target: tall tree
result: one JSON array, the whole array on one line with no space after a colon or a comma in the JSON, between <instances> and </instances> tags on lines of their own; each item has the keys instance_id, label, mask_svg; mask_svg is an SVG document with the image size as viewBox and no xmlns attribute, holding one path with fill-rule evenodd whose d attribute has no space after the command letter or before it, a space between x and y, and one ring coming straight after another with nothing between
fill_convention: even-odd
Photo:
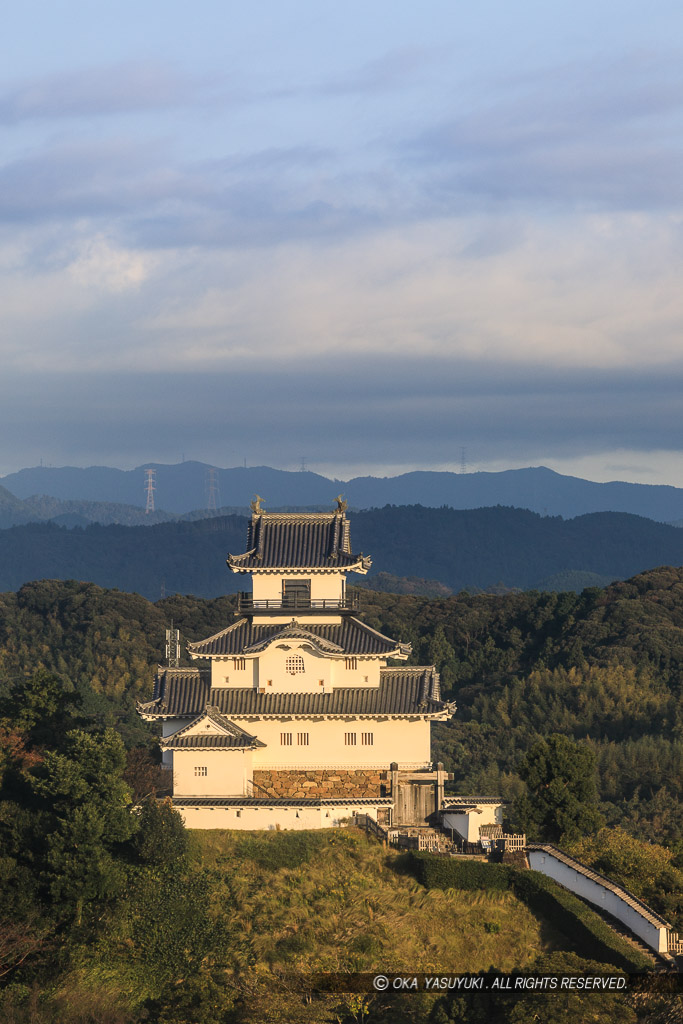
<instances>
[{"instance_id":1,"label":"tall tree","mask_svg":"<svg viewBox=\"0 0 683 1024\"><path fill-rule=\"evenodd\" d=\"M44 876L51 897L59 911L80 917L84 904L93 899L109 899L117 894L126 879L123 868L116 858L115 852L135 831L136 821L130 810L130 793L122 777L126 762L123 741L112 729L100 734L89 734L77 729L67 734L64 752L49 751L33 777L34 792L43 800L42 827L46 830Z\"/></svg>"},{"instance_id":2,"label":"tall tree","mask_svg":"<svg viewBox=\"0 0 683 1024\"><path fill-rule=\"evenodd\" d=\"M562 734L554 734L545 739L539 740L526 754L519 767L519 774L526 784L527 792L520 797L516 807L519 818L530 837L556 842L562 838L572 839L595 832L605 823L598 810L596 782L596 761L594 753L588 746L575 742Z\"/></svg>"}]
</instances>

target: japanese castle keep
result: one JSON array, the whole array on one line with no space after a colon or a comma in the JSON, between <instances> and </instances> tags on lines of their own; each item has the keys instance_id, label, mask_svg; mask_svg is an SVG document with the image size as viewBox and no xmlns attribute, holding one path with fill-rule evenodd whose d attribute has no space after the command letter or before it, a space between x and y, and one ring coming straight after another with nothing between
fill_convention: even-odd
<instances>
[{"instance_id":1,"label":"japanese castle keep","mask_svg":"<svg viewBox=\"0 0 683 1024\"><path fill-rule=\"evenodd\" d=\"M153 699L138 706L143 719L161 722L164 763L173 770L173 801L190 828L327 828L362 813L384 825L423 823L441 811L457 809L443 794L446 773L431 764L430 723L452 717L456 706L441 700L438 675L433 666L419 667L388 664L407 660L411 648L368 627L356 615L358 601L345 590L347 573L367 573L372 561L366 556L353 554L345 502L337 498L337 509L329 513L267 513L258 497L253 503L245 554L229 555L226 563L233 572L252 576L253 592L239 595L236 621L215 635L187 646L196 668L158 667Z\"/></svg>"}]
</instances>

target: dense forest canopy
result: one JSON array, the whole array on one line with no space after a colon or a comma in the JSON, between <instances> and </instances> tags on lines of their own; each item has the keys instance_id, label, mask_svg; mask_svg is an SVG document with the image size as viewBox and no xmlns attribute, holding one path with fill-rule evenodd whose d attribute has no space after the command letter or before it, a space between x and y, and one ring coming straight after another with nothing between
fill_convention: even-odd
<instances>
[{"instance_id":1,"label":"dense forest canopy","mask_svg":"<svg viewBox=\"0 0 683 1024\"><path fill-rule=\"evenodd\" d=\"M585 590L581 595L531 592L502 595L459 595L444 599L362 592L362 617L372 626L413 646L412 663L438 665L445 695L458 701L456 718L434 727L434 756L454 772L458 792L496 792L511 800L523 789L517 770L521 758L537 738L558 732L591 745L597 758L601 807L609 822L625 824L645 838L683 841L683 814L680 808L683 768L681 671L683 667L683 570L663 567L606 588ZM0 672L5 684L29 670L53 671L80 692L83 714L104 726L115 726L129 745L151 741L151 727L141 722L134 710L135 700L149 696L154 665L162 659L165 630L172 622L188 641L214 634L234 619L234 597L203 599L177 595L152 604L138 595L103 590L93 584L49 581L31 582L15 593L0 594Z\"/></svg>"},{"instance_id":2,"label":"dense forest canopy","mask_svg":"<svg viewBox=\"0 0 683 1024\"><path fill-rule=\"evenodd\" d=\"M520 508L499 507L462 510L416 506L392 506L355 513L351 524L353 551L370 553L374 568L364 581L372 589L374 575L389 574L397 583L390 587L380 577L376 589L432 593L484 590L498 592L512 589L567 590L579 591L588 586L601 586L656 566L683 563L683 529L624 513L599 512L568 520L540 515ZM153 600L177 592L212 597L244 589L245 580L226 571L225 552L243 552L247 533L247 518L237 515L226 515L190 522L169 522L151 526L95 525L70 529L50 523L33 523L0 531L0 590L14 590L39 577L86 579L105 587L137 592Z\"/></svg>"}]
</instances>

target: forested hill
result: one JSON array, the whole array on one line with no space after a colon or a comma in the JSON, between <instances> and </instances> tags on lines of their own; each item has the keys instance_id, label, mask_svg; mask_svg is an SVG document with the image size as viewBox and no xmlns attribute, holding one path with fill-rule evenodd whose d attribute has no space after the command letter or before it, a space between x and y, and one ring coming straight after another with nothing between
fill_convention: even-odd
<instances>
[{"instance_id":1,"label":"forested hill","mask_svg":"<svg viewBox=\"0 0 683 1024\"><path fill-rule=\"evenodd\" d=\"M683 530L624 513L596 513L569 520L541 516L524 510L499 507L474 510L434 509L420 506L386 507L352 515L353 550L371 554L374 573L386 573L398 579L397 588L405 577L421 580L434 581L433 592L445 587L453 591L497 588L580 590L589 585L601 585L659 565L683 563ZM32 579L47 578L88 580L103 586L137 592L151 599L177 592L212 597L245 588L245 580L229 573L225 565L226 553L244 551L247 519L233 515L194 522L166 523L151 527L93 526L68 530L48 523L32 524L0 531L0 590L14 590ZM372 574L366 581L372 587Z\"/></svg>"},{"instance_id":2,"label":"forested hill","mask_svg":"<svg viewBox=\"0 0 683 1024\"><path fill-rule=\"evenodd\" d=\"M361 616L372 627L413 646L412 664L435 663L442 675L444 693L458 702L456 718L434 726L433 756L454 772L457 791L498 793L512 799L521 789L516 767L535 739L557 731L590 743L597 756L602 810L612 824L627 824L636 835L683 845L683 569L659 569L609 587L572 594L461 595L440 600L364 592ZM163 656L164 630L173 621L187 641L209 636L233 621L234 598L207 600L177 596L152 604L137 595L106 591L94 585L41 580L0 597L0 687L40 668L58 673L65 686L75 686L83 698L82 712L90 721L117 726L129 743L153 739L153 730L135 715L134 700L151 695L153 667Z\"/></svg>"}]
</instances>

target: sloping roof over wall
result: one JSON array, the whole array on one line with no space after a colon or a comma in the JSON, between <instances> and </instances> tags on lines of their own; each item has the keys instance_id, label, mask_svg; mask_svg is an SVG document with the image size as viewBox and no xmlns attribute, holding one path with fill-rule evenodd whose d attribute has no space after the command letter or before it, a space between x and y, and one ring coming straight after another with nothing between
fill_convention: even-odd
<instances>
[{"instance_id":1,"label":"sloping roof over wall","mask_svg":"<svg viewBox=\"0 0 683 1024\"><path fill-rule=\"evenodd\" d=\"M259 512L253 514L248 530L247 551L242 554L228 556L227 563L233 571L250 572L256 570L284 568L350 569L363 573L367 572L371 565L371 559L362 555L353 555L351 550L349 523L343 512L321 513L275 513Z\"/></svg>"},{"instance_id":2,"label":"sloping roof over wall","mask_svg":"<svg viewBox=\"0 0 683 1024\"><path fill-rule=\"evenodd\" d=\"M340 687L329 693L260 693L253 688L210 687L207 678L196 673L194 688L183 681L181 687L176 687L176 677L163 670L156 699L138 706L140 713L147 718L182 717L197 716L210 704L225 718L246 717L318 716L361 716L398 715L443 717L454 713L456 705L441 701L438 675L433 666L380 669L380 687Z\"/></svg>"},{"instance_id":3,"label":"sloping roof over wall","mask_svg":"<svg viewBox=\"0 0 683 1024\"><path fill-rule=\"evenodd\" d=\"M590 868L551 844L527 844L527 853L541 853L551 856L561 863L594 882L611 891L647 921L659 928L664 927L670 929L671 925L651 908L628 890Z\"/></svg>"},{"instance_id":4,"label":"sloping roof over wall","mask_svg":"<svg viewBox=\"0 0 683 1024\"><path fill-rule=\"evenodd\" d=\"M204 712L188 725L170 736L160 740L161 749L239 749L261 747L266 747L264 743L221 715L215 707L207 705ZM222 731L218 733L214 732L200 733L190 731L204 720L208 726L213 725Z\"/></svg>"},{"instance_id":5,"label":"sloping roof over wall","mask_svg":"<svg viewBox=\"0 0 683 1024\"><path fill-rule=\"evenodd\" d=\"M237 656L263 648L283 634L290 639L297 635L303 639L307 637L318 640L323 648L326 644L328 652L349 655L407 656L411 649L410 645L401 644L387 637L351 616L344 616L340 622L331 624L299 623L295 619L285 627L282 623L267 623L255 624L248 618L241 619L215 635L202 641L188 644L188 653L193 657Z\"/></svg>"}]
</instances>

